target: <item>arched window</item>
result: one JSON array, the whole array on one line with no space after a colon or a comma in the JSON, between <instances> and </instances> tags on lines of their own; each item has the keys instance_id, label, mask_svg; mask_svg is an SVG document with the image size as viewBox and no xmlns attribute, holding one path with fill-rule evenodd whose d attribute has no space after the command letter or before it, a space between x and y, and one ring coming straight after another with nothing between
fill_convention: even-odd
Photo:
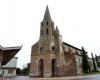
<instances>
[{"instance_id":1,"label":"arched window","mask_svg":"<svg viewBox=\"0 0 100 80\"><path fill-rule=\"evenodd\" d=\"M47 20L46 25L48 25L48 21Z\"/></svg>"},{"instance_id":2,"label":"arched window","mask_svg":"<svg viewBox=\"0 0 100 80\"><path fill-rule=\"evenodd\" d=\"M40 59L38 65L38 76L43 77L44 75L44 64L43 59Z\"/></svg>"},{"instance_id":3,"label":"arched window","mask_svg":"<svg viewBox=\"0 0 100 80\"><path fill-rule=\"evenodd\" d=\"M48 35L48 27L46 30L46 34Z\"/></svg>"},{"instance_id":4,"label":"arched window","mask_svg":"<svg viewBox=\"0 0 100 80\"><path fill-rule=\"evenodd\" d=\"M41 35L43 35L43 30L41 30Z\"/></svg>"},{"instance_id":5,"label":"arched window","mask_svg":"<svg viewBox=\"0 0 100 80\"><path fill-rule=\"evenodd\" d=\"M52 76L56 76L56 59L53 59L51 63L52 67Z\"/></svg>"},{"instance_id":6,"label":"arched window","mask_svg":"<svg viewBox=\"0 0 100 80\"><path fill-rule=\"evenodd\" d=\"M52 51L55 51L55 47L53 45L52 47Z\"/></svg>"},{"instance_id":7,"label":"arched window","mask_svg":"<svg viewBox=\"0 0 100 80\"><path fill-rule=\"evenodd\" d=\"M52 36L53 34L53 27L52 29Z\"/></svg>"},{"instance_id":8,"label":"arched window","mask_svg":"<svg viewBox=\"0 0 100 80\"><path fill-rule=\"evenodd\" d=\"M40 47L40 52L44 51L43 50L43 47Z\"/></svg>"},{"instance_id":9,"label":"arched window","mask_svg":"<svg viewBox=\"0 0 100 80\"><path fill-rule=\"evenodd\" d=\"M43 22L41 22L42 27L43 26Z\"/></svg>"}]
</instances>

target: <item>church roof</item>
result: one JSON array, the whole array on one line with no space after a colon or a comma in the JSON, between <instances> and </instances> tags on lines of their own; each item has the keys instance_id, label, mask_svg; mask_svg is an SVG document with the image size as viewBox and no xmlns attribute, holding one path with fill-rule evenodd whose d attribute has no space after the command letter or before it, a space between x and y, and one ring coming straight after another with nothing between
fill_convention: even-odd
<instances>
[{"instance_id":1,"label":"church roof","mask_svg":"<svg viewBox=\"0 0 100 80\"><path fill-rule=\"evenodd\" d=\"M50 20L51 22L51 17L48 6L47 5L44 16L43 21L49 21Z\"/></svg>"},{"instance_id":2,"label":"church roof","mask_svg":"<svg viewBox=\"0 0 100 80\"><path fill-rule=\"evenodd\" d=\"M64 44L77 50L82 51L82 50L78 48L67 43L63 42L63 44Z\"/></svg>"},{"instance_id":3,"label":"church roof","mask_svg":"<svg viewBox=\"0 0 100 80\"><path fill-rule=\"evenodd\" d=\"M1 58L2 56L1 66L7 64L18 52L22 47L23 46L11 47L4 47L0 46L0 53L2 54Z\"/></svg>"}]
</instances>

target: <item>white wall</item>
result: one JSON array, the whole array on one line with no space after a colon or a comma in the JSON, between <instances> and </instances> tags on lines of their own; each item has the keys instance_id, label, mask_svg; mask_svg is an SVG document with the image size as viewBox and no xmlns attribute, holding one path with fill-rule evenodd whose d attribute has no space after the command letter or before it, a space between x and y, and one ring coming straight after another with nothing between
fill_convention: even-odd
<instances>
[{"instance_id":1,"label":"white wall","mask_svg":"<svg viewBox=\"0 0 100 80\"><path fill-rule=\"evenodd\" d=\"M17 57L13 57L6 65L2 66L2 73L4 71L3 77L4 76L16 76L16 72L17 62ZM8 70L11 69L12 71L12 73L9 73Z\"/></svg>"},{"instance_id":2,"label":"white wall","mask_svg":"<svg viewBox=\"0 0 100 80\"><path fill-rule=\"evenodd\" d=\"M14 57L5 65L1 67L16 67L17 65L17 57Z\"/></svg>"}]
</instances>

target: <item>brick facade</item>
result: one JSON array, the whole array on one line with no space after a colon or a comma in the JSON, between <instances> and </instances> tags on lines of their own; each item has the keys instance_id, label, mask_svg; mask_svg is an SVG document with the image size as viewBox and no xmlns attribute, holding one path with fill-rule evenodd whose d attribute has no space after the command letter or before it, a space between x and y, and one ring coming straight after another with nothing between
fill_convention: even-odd
<instances>
[{"instance_id":1,"label":"brick facade","mask_svg":"<svg viewBox=\"0 0 100 80\"><path fill-rule=\"evenodd\" d=\"M42 23L41 21L40 32L40 37L38 42L32 46L31 53L31 57L30 72L30 76L40 77L44 77L61 76L70 76L77 75L77 71L78 71L76 67L77 66L79 66L76 63L76 59L75 55L76 55L76 51L78 52L77 54L79 54L80 56L81 50L77 48L75 48L73 47L67 44L68 45L64 44L64 43L57 27L56 26L56 30L54 27L54 23L51 18L48 7L47 6L44 16ZM81 68L80 67L80 72L82 72Z\"/></svg>"}]
</instances>

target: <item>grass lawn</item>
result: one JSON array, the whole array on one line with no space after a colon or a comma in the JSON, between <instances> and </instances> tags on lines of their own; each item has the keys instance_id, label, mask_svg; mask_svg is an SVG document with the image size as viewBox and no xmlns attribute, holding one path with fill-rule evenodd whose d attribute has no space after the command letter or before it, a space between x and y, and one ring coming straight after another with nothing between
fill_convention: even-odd
<instances>
[{"instance_id":1,"label":"grass lawn","mask_svg":"<svg viewBox=\"0 0 100 80\"><path fill-rule=\"evenodd\" d=\"M100 74L100 70L99 72L93 72L87 73L83 73L83 75L87 75L96 74Z\"/></svg>"}]
</instances>

